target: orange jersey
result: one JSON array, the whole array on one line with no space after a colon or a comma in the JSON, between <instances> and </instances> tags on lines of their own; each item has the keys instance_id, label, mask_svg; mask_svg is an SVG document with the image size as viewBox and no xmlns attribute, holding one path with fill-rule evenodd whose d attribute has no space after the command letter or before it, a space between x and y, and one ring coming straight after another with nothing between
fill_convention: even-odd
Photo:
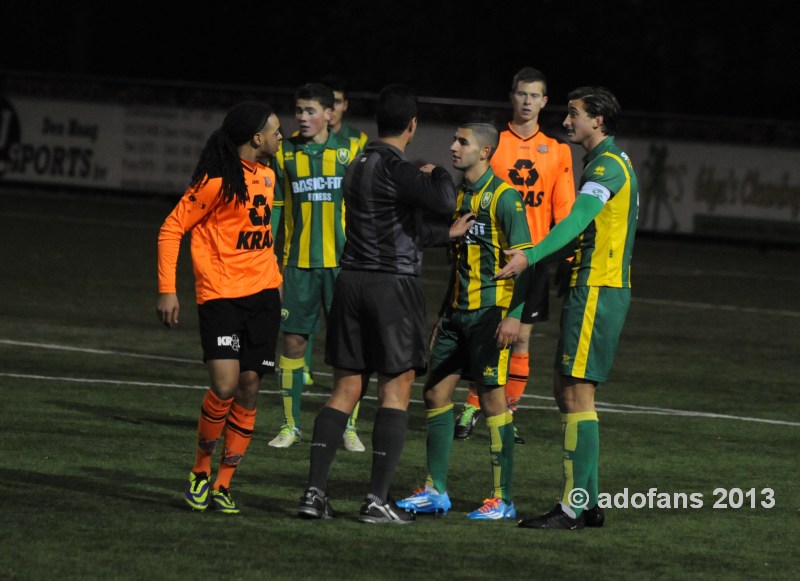
<instances>
[{"instance_id":1,"label":"orange jersey","mask_svg":"<svg viewBox=\"0 0 800 581\"><path fill-rule=\"evenodd\" d=\"M160 230L158 241L158 276L160 293L176 293L176 270L181 241L186 232L191 232L191 251L195 280L196 297L198 305L212 299L246 297L267 289L279 288L282 281L275 254L270 221L274 193L275 175L273 170L259 163L249 163L242 160L249 198L245 204L225 203L219 194L222 182L221 178L212 178L197 190L188 190L165 220Z\"/></svg>"},{"instance_id":2,"label":"orange jersey","mask_svg":"<svg viewBox=\"0 0 800 581\"><path fill-rule=\"evenodd\" d=\"M568 145L546 135L539 130L529 137L523 138L513 131L509 122L509 129L500 133L499 145L490 161L494 173L516 188L522 195L526 208L527 219L530 230L531 240L535 244L542 240L554 224L567 216L575 199L575 193L571 150Z\"/></svg>"}]
</instances>

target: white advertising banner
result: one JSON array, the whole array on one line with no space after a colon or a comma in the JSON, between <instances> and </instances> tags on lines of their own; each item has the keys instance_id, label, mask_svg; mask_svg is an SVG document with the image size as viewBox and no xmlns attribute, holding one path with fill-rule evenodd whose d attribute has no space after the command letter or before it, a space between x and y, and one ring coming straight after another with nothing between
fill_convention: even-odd
<instances>
[{"instance_id":1,"label":"white advertising banner","mask_svg":"<svg viewBox=\"0 0 800 581\"><path fill-rule=\"evenodd\" d=\"M120 138L122 149L119 155L121 162L118 187L127 190L157 192L182 193L186 188L206 141L213 131L222 125L225 111L192 110L155 107L131 107L122 111L123 120Z\"/></svg>"},{"instance_id":2,"label":"white advertising banner","mask_svg":"<svg viewBox=\"0 0 800 581\"><path fill-rule=\"evenodd\" d=\"M122 118L122 107L100 105L32 100L1 99L0 106L0 179L21 182L100 187L118 187L119 153L118 139Z\"/></svg>"},{"instance_id":3,"label":"white advertising banner","mask_svg":"<svg viewBox=\"0 0 800 581\"><path fill-rule=\"evenodd\" d=\"M160 193L181 194L185 189L207 138L222 123L224 111L194 110L165 107L140 107L27 99L0 98L0 181L7 181Z\"/></svg>"},{"instance_id":4,"label":"white advertising banner","mask_svg":"<svg viewBox=\"0 0 800 581\"><path fill-rule=\"evenodd\" d=\"M640 229L648 231L725 235L735 236L738 229L742 238L759 235L770 236L782 231L782 237L791 233L800 240L800 151L706 143L618 138L617 143L631 156L640 186Z\"/></svg>"},{"instance_id":5,"label":"white advertising banner","mask_svg":"<svg viewBox=\"0 0 800 581\"><path fill-rule=\"evenodd\" d=\"M0 181L109 189L133 192L182 194L209 134L222 124L225 111L159 106L132 106L0 97ZM800 243L800 150L652 139L618 137L617 141L632 159L640 184L640 230L646 231ZM455 127L427 122L421 123L417 136L406 152L410 159L446 166L459 179L451 167L449 149ZM374 137L377 132L373 120L351 119L351 123ZM580 175L584 150L572 145L576 182ZM296 123L291 119L282 119L284 135L291 135Z\"/></svg>"}]
</instances>

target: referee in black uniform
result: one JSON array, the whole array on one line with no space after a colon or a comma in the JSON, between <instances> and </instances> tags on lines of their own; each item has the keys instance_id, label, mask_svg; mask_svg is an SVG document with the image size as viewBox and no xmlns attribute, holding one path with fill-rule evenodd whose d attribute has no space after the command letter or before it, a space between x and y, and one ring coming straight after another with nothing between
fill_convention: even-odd
<instances>
[{"instance_id":1,"label":"referee in black uniform","mask_svg":"<svg viewBox=\"0 0 800 581\"><path fill-rule=\"evenodd\" d=\"M376 116L378 135L350 165L345 177L346 239L327 327L325 362L334 368L334 392L316 418L311 446L309 483L298 508L298 515L307 518L333 518L335 514L326 495L329 471L351 412L365 392L371 373L378 374L378 404L372 436L373 461L369 491L358 518L363 522L403 524L414 520L414 515L398 508L387 495L404 445L412 383L417 375L427 372L427 347L425 301L419 281L422 246L445 245L452 235L462 235L458 224L448 227L455 208L455 188L448 170L428 164L420 168L403 156L417 129L417 102L415 94L403 84L386 85L378 97Z\"/></svg>"}]
</instances>

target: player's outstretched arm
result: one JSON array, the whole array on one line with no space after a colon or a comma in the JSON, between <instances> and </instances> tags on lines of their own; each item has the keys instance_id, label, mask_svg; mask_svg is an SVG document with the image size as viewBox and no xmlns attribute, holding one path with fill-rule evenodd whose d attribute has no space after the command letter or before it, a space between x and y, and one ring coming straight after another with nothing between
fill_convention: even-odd
<instances>
[{"instance_id":1,"label":"player's outstretched arm","mask_svg":"<svg viewBox=\"0 0 800 581\"><path fill-rule=\"evenodd\" d=\"M529 266L529 261L524 250L512 249L503 251L509 258L505 266L492 277L493 280L502 280L514 277L526 270Z\"/></svg>"},{"instance_id":2,"label":"player's outstretched arm","mask_svg":"<svg viewBox=\"0 0 800 581\"><path fill-rule=\"evenodd\" d=\"M589 194L579 194L568 216L553 227L544 239L532 248L524 251L514 250L503 251L510 257L508 262L492 279L499 280L510 278L520 273L526 268L559 251L576 238L602 210L605 204L604 200Z\"/></svg>"}]
</instances>

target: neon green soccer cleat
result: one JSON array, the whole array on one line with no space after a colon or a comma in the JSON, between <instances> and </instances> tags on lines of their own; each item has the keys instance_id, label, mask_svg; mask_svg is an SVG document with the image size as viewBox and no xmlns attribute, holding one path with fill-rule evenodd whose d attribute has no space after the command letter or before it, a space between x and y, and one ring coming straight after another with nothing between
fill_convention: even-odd
<instances>
[{"instance_id":1,"label":"neon green soccer cleat","mask_svg":"<svg viewBox=\"0 0 800 581\"><path fill-rule=\"evenodd\" d=\"M478 407L469 404L465 404L461 411L456 417L455 422L454 439L461 440L469 438L479 418L481 411Z\"/></svg>"},{"instance_id":2,"label":"neon green soccer cleat","mask_svg":"<svg viewBox=\"0 0 800 581\"><path fill-rule=\"evenodd\" d=\"M211 490L211 497L214 503L214 510L227 514L238 514L240 510L237 505L232 499L228 490L224 487L220 487L220 490Z\"/></svg>"},{"instance_id":3,"label":"neon green soccer cleat","mask_svg":"<svg viewBox=\"0 0 800 581\"><path fill-rule=\"evenodd\" d=\"M189 478L184 497L185 501L193 510L204 511L208 507L209 501L210 482L207 474L191 472Z\"/></svg>"}]
</instances>

